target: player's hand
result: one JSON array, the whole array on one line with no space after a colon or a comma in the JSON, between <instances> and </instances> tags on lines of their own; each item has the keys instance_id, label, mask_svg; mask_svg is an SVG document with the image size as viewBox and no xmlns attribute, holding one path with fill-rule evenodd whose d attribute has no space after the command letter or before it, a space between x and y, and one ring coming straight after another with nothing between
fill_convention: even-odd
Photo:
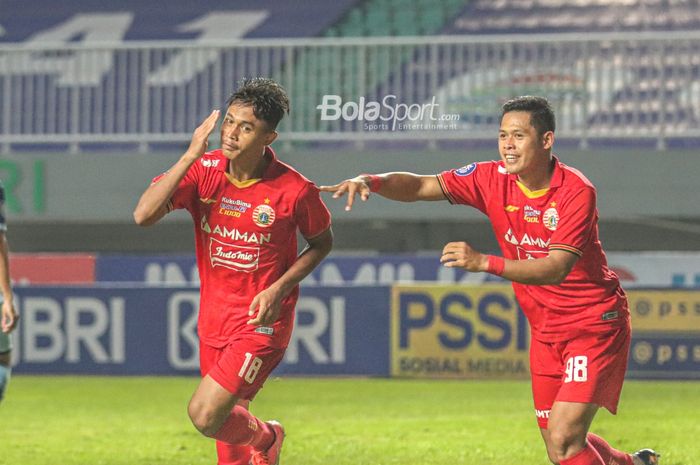
<instances>
[{"instance_id":1,"label":"player's hand","mask_svg":"<svg viewBox=\"0 0 700 465\"><path fill-rule=\"evenodd\" d=\"M360 175L357 177L343 181L338 184L330 186L320 186L319 189L323 192L332 192L334 200L346 194L348 195L345 210L349 212L352 208L356 195L358 195L362 201L367 201L370 195L370 189L369 182L366 176Z\"/></svg>"},{"instance_id":2,"label":"player's hand","mask_svg":"<svg viewBox=\"0 0 700 465\"><path fill-rule=\"evenodd\" d=\"M488 256L480 253L475 250L466 242L450 242L444 246L440 260L445 267L458 268L462 268L474 272L478 272L485 271L488 267Z\"/></svg>"},{"instance_id":3,"label":"player's hand","mask_svg":"<svg viewBox=\"0 0 700 465\"><path fill-rule=\"evenodd\" d=\"M14 307L13 303L11 299L3 300L1 312L2 316L1 318L2 322L1 326L4 333L8 333L12 331L17 325L19 320L19 316L16 311Z\"/></svg>"},{"instance_id":4,"label":"player's hand","mask_svg":"<svg viewBox=\"0 0 700 465\"><path fill-rule=\"evenodd\" d=\"M278 319L281 309L281 302L284 296L276 287L272 286L256 295L250 305L248 315L252 318L246 323L257 326L270 326Z\"/></svg>"},{"instance_id":5,"label":"player's hand","mask_svg":"<svg viewBox=\"0 0 700 465\"><path fill-rule=\"evenodd\" d=\"M185 154L195 159L200 158L207 150L209 137L215 128L219 118L220 110L214 110L194 131L190 144Z\"/></svg>"}]
</instances>

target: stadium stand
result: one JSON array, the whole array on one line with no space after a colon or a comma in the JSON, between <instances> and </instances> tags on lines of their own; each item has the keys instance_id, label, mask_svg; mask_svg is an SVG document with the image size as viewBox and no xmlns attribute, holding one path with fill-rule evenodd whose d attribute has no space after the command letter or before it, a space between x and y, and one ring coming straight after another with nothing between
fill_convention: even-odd
<instances>
[{"instance_id":1,"label":"stadium stand","mask_svg":"<svg viewBox=\"0 0 700 465\"><path fill-rule=\"evenodd\" d=\"M464 7L469 0L365 0L350 8L341 19L323 32L324 37L414 36L437 34L451 21L456 13ZM336 53L325 50L308 50L299 56L294 91L296 96L302 96L300 104L307 107L306 114L311 113L323 96L327 94L338 94L344 99L356 97L363 94L359 86L360 79L352 78L343 80L350 85L338 90L337 77L325 71L332 69L333 60L340 60L341 66L340 74L347 76L359 76L362 60L355 51L339 47ZM370 48L365 57L366 63L373 69L364 92L373 98L378 100L380 85L387 82L393 72L403 72L403 68L412 60L414 53L412 48L406 47L397 58L392 59L390 52L387 48ZM317 76L318 82L315 92L308 89L306 78L309 74Z\"/></svg>"},{"instance_id":2,"label":"stadium stand","mask_svg":"<svg viewBox=\"0 0 700 465\"><path fill-rule=\"evenodd\" d=\"M341 21L326 31L323 36L331 37L375 36L379 35L406 36L426 35L438 33L469 0L366 0L348 11Z\"/></svg>"},{"instance_id":3,"label":"stadium stand","mask_svg":"<svg viewBox=\"0 0 700 465\"><path fill-rule=\"evenodd\" d=\"M210 17L224 13L230 14L228 26L219 23L216 39L242 37L236 34L241 25L234 18L255 13L261 14L263 19L241 36L248 39L279 37L289 38L318 36L342 17L359 0L338 0L331 2L320 0L305 0L302 7L299 2L291 2L280 0L258 0L254 3L225 0L201 0L197 2L170 2L166 10L156 3L134 0L123 0L117 3L112 2L84 0L57 3L47 0L34 0L30 6L22 0L3 0L0 16L0 42L19 42L40 38L43 32L71 20L83 18L92 15L126 13L130 24L122 39L127 41L146 40L189 40L201 37L201 27L207 27L206 21L192 24L194 20ZM83 37L77 33L73 40L78 41Z\"/></svg>"},{"instance_id":4,"label":"stadium stand","mask_svg":"<svg viewBox=\"0 0 700 465\"><path fill-rule=\"evenodd\" d=\"M700 26L700 3L695 0L680 1L656 0L475 0L462 10L451 26L446 32L456 34L499 34L522 33L571 32L593 33L611 31L697 30Z\"/></svg>"},{"instance_id":5,"label":"stadium stand","mask_svg":"<svg viewBox=\"0 0 700 465\"><path fill-rule=\"evenodd\" d=\"M700 30L699 1L623 0L342 0L334 2L311 0L301 9L295 1L261 0L252 5L238 1L206 0L195 3L174 2L166 11L142 1L128 0L116 4L86 0L64 2L4 0L0 24L0 149L18 161L0 160L28 179L44 179L43 160L25 164L22 158L40 145L20 146L26 141L53 142L87 134L92 139L75 143L86 166L106 166L89 155L97 144L111 145L109 150L137 158L137 150L172 151L175 144L182 144L205 112L221 102L247 68L283 81L290 77L293 115L282 124L284 156L299 156L298 165L318 182L330 182L354 169L385 171L400 168L428 172L493 155L490 136L497 121L499 100L515 93L546 93L556 105L560 130L589 131L596 136L652 138L665 131L664 136L685 136L689 145L700 132L700 57L697 31L691 39L670 40L658 33L651 41L599 39L600 35L623 31ZM183 250L191 243L190 231L174 224L164 226L157 245L136 234L122 211L133 202L120 184L98 209L66 189L44 203L42 189L18 191L17 198L40 206L12 212L28 222L16 225L18 249L50 248L54 250ZM390 142L359 146L352 138L364 134L357 124L320 122L317 106L324 94L338 94L344 99L378 100L392 92L402 101L422 104L433 95L446 98L445 109L461 117L460 140L439 140L429 162L417 152L402 154L403 148L431 147L416 136L414 146L401 134ZM371 241L390 251L433 249L463 228L462 218L438 220L396 212L396 208L373 204L336 223L340 247L359 250ZM122 35L104 38L120 45L111 52L110 68L91 83L66 65L74 52L69 46L95 40L96 28L69 31L102 15L123 21ZM663 221L653 222L654 231L638 233L646 221L638 221L616 231L614 249L697 248L697 222L691 219L687 228L682 218L673 237ZM39 67L27 71L5 66L6 51L28 56L18 45L36 46L35 41L52 43L54 50L31 54L31 62ZM656 203L603 211L603 225L614 216L656 214L661 210ZM160 135L156 142L120 147L122 137ZM334 155L310 160L306 152L330 141ZM619 189L628 206L645 193L631 184ZM91 243L73 234L75 218L91 226ZM255 47L237 47L235 39L297 38L303 41L259 41ZM575 33L567 43L551 42L540 33ZM246 27L213 27L237 16L249 19ZM700 217L696 207L683 206L667 214ZM34 222L52 222L39 245ZM56 204L77 202L82 215L57 209ZM481 223L470 229L478 239L489 236L489 227ZM229 41L213 51L199 46L198 41ZM488 146L466 139L478 131L489 136ZM691 172L680 155L675 158L678 172ZM57 176L51 164L48 185L55 190ZM158 45L128 46L132 41L158 41ZM397 242L395 231L406 232L406 239ZM173 72L168 62L178 62L183 67ZM465 147L484 150L464 156ZM150 76L159 66L170 71ZM54 105L53 111L44 111L43 102ZM365 156L376 147L381 156ZM651 168L643 174L652 178L657 174ZM512 34L531 34L532 41ZM13 142L2 140L8 129ZM684 192L684 186L674 185L674 192ZM315 146L318 135L328 137ZM431 137L441 139L445 133L434 133ZM677 178L665 173L668 183Z\"/></svg>"},{"instance_id":6,"label":"stadium stand","mask_svg":"<svg viewBox=\"0 0 700 465\"><path fill-rule=\"evenodd\" d=\"M577 33L593 37L599 33L631 31L691 31L700 29L700 2L693 0L679 2L666 0L477 0L468 4L443 32L450 34ZM689 128L697 127L700 116L690 103L687 89L680 83L698 79L700 75L700 50L690 45L680 53L677 49L666 55L662 63L652 62L645 57L648 50L641 45L627 49L611 48L602 52L607 60L625 64L627 75L621 78L610 99L603 104L595 102L588 120L589 129L602 133L621 134L640 124L652 132L664 130L669 133L680 134Z\"/></svg>"}]
</instances>

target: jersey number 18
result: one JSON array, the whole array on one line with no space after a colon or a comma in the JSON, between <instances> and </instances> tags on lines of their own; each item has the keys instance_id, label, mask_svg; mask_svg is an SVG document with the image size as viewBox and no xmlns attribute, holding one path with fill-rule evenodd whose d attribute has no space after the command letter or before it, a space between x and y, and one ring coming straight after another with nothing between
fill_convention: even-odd
<instances>
[{"instance_id":1,"label":"jersey number 18","mask_svg":"<svg viewBox=\"0 0 700 465\"><path fill-rule=\"evenodd\" d=\"M251 384L255 379L263 363L261 359L257 357L253 357L251 353L247 352L245 355L245 359L238 374L238 376L243 378L247 383Z\"/></svg>"}]
</instances>

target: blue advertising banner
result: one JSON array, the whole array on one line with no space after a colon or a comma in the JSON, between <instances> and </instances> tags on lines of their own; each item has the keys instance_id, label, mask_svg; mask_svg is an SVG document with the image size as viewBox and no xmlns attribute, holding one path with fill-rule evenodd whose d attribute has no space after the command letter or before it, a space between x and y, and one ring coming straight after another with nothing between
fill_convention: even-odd
<instances>
[{"instance_id":1,"label":"blue advertising banner","mask_svg":"<svg viewBox=\"0 0 700 465\"><path fill-rule=\"evenodd\" d=\"M639 379L693 379L700 380L700 332L683 334L665 333L667 334L638 332L633 335L627 375L628 378Z\"/></svg>"},{"instance_id":2,"label":"blue advertising banner","mask_svg":"<svg viewBox=\"0 0 700 465\"><path fill-rule=\"evenodd\" d=\"M434 282L444 284L478 284L504 281L498 277L482 273L474 273L442 266L439 261L439 252L417 255L410 254L352 255L333 254L321 263L303 283L307 285L337 286L342 285L390 285L421 282ZM697 269L700 253L624 253L608 253L608 262L620 279L625 289L640 288L700 288L700 274ZM95 280L99 282L135 282L147 285L196 286L199 282L194 254L176 255L128 256L101 255L96 258Z\"/></svg>"},{"instance_id":3,"label":"blue advertising banner","mask_svg":"<svg viewBox=\"0 0 700 465\"><path fill-rule=\"evenodd\" d=\"M199 278L195 256L191 253L181 255L162 255L142 256L110 255L98 256L96 262L95 281L120 283L124 282L139 283L146 286L199 286Z\"/></svg>"},{"instance_id":4,"label":"blue advertising banner","mask_svg":"<svg viewBox=\"0 0 700 465\"><path fill-rule=\"evenodd\" d=\"M13 359L17 373L54 373L127 375L198 374L198 341L196 330L199 293L191 288L108 288L54 287L28 287L17 289L17 306L22 316L22 323L15 333ZM389 343L388 288L354 288L304 289L298 303L296 326L285 358L276 373L293 374L388 375Z\"/></svg>"},{"instance_id":5,"label":"blue advertising banner","mask_svg":"<svg viewBox=\"0 0 700 465\"><path fill-rule=\"evenodd\" d=\"M471 286L399 285L393 286L302 287L293 334L284 359L274 374L478 378L527 378L528 331L526 323L508 286ZM199 292L193 287L16 287L16 303L23 320L14 334L13 362L17 373L137 375L198 374L198 340L196 332ZM664 290L630 290L629 295L634 327L627 377L657 379L700 379L700 327L698 323L700 292Z\"/></svg>"},{"instance_id":6,"label":"blue advertising banner","mask_svg":"<svg viewBox=\"0 0 700 465\"><path fill-rule=\"evenodd\" d=\"M344 285L366 286L377 285L389 286L398 283L408 283L430 281L445 283L479 284L485 282L504 282L501 278L484 273L470 273L466 271L442 266L439 260L439 252L432 255L419 256L411 255L391 255L329 256L303 281L305 285L339 286ZM96 263L96 282L133 282L151 286L167 285L172 286L199 285L199 280L194 255L115 256L98 256Z\"/></svg>"}]
</instances>

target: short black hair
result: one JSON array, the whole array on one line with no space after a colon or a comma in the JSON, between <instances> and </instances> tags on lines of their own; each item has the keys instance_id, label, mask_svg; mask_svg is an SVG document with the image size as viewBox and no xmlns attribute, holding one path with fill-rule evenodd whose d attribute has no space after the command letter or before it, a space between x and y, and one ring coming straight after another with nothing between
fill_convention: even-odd
<instances>
[{"instance_id":1,"label":"short black hair","mask_svg":"<svg viewBox=\"0 0 700 465\"><path fill-rule=\"evenodd\" d=\"M554 112L546 98L535 96L521 96L512 99L503 104L501 120L506 113L517 111L527 112L530 113L530 123L537 131L540 136L549 131L555 132L555 117Z\"/></svg>"},{"instance_id":2,"label":"short black hair","mask_svg":"<svg viewBox=\"0 0 700 465\"><path fill-rule=\"evenodd\" d=\"M259 119L265 121L272 130L276 129L279 122L283 117L285 113L289 114L290 108L289 99L285 90L275 81L268 78L257 77L243 80L239 83L239 87L227 100L226 109L233 103L238 103L252 106L254 115Z\"/></svg>"}]
</instances>

